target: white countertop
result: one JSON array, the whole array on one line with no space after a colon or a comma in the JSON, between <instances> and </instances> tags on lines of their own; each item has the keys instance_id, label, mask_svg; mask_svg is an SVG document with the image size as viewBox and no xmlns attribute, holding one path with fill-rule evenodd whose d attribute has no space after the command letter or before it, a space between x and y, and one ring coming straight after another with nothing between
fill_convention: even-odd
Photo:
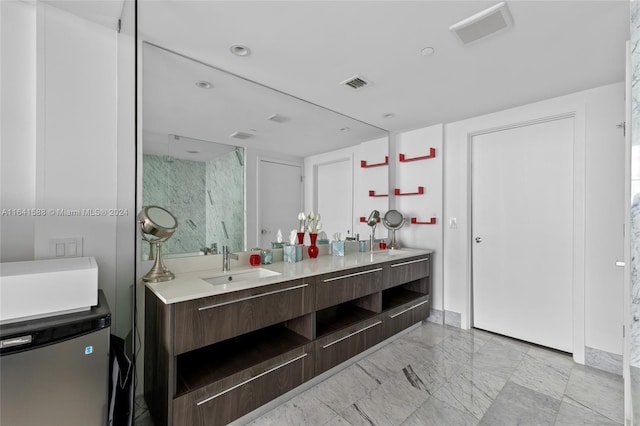
<instances>
[{"instance_id":1,"label":"white countertop","mask_svg":"<svg viewBox=\"0 0 640 426\"><path fill-rule=\"evenodd\" d=\"M399 259L429 254L433 251L418 249L404 249L398 250L389 250L360 253L348 253L344 256L322 255L314 259L307 259L294 263L276 262L272 264L253 267L248 265L237 265L232 260L231 271L223 273L218 265L212 265L211 269L201 269L193 271L174 272L176 276L174 280L157 283L146 283L147 287L161 300L166 304L170 304L252 288L287 281L353 268L386 262ZM214 285L204 280L215 277L231 276L260 268L279 273L279 275L256 279L246 280Z\"/></svg>"}]
</instances>

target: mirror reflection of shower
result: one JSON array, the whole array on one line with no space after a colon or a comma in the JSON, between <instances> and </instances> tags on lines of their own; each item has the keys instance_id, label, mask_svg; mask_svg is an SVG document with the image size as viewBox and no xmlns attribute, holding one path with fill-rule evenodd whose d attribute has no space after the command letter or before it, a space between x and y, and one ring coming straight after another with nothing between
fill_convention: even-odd
<instances>
[{"instance_id":1,"label":"mirror reflection of shower","mask_svg":"<svg viewBox=\"0 0 640 426\"><path fill-rule=\"evenodd\" d=\"M244 177L245 149L239 146L223 144L172 134L167 137L155 140L151 136L145 143L145 152L143 156L143 205L165 205L184 226L177 230L175 235L162 247L165 257L217 254L221 245L228 245L232 251L244 251ZM144 260L149 258L149 249L145 246L142 254Z\"/></svg>"}]
</instances>

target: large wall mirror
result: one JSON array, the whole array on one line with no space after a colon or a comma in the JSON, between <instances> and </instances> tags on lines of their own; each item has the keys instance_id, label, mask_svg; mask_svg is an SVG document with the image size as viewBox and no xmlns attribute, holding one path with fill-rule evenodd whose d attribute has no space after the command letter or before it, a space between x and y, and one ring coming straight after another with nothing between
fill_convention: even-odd
<instances>
[{"instance_id":1,"label":"large wall mirror","mask_svg":"<svg viewBox=\"0 0 640 426\"><path fill-rule=\"evenodd\" d=\"M274 237L276 229L287 231L297 227L297 212L304 208L301 181L294 176L301 173L305 157L344 148L388 136L386 131L243 78L159 45L142 42L142 127L143 131L142 182L142 205L160 205L172 212L178 220L179 228L163 250L167 257L199 255L220 252L225 244L233 251L240 251L263 245ZM265 196L266 189L283 187L275 179L288 179L300 194L293 204L283 190L271 191ZM273 226L266 226L266 216L277 218ZM146 260L149 256L148 247L142 246L142 257ZM273 200L279 195L284 195L284 200ZM321 211L323 206L313 206Z\"/></svg>"}]
</instances>

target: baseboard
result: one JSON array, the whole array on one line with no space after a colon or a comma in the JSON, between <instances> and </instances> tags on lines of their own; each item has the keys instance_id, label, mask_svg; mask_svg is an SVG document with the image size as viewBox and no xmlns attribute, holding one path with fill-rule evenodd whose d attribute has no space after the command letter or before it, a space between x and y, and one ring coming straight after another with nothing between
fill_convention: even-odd
<instances>
[{"instance_id":1,"label":"baseboard","mask_svg":"<svg viewBox=\"0 0 640 426\"><path fill-rule=\"evenodd\" d=\"M461 328L461 314L456 312L450 311L444 311L437 309L432 308L429 316L427 319L427 321L442 325L443 324L458 328Z\"/></svg>"},{"instance_id":2,"label":"baseboard","mask_svg":"<svg viewBox=\"0 0 640 426\"><path fill-rule=\"evenodd\" d=\"M623 359L622 355L615 354L585 346L585 365L605 371L614 374L622 376L623 368Z\"/></svg>"}]
</instances>

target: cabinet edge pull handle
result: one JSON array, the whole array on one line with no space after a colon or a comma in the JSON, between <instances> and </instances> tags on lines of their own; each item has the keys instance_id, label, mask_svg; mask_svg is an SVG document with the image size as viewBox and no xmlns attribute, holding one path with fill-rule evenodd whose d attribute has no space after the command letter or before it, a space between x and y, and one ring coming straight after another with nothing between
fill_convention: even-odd
<instances>
[{"instance_id":1,"label":"cabinet edge pull handle","mask_svg":"<svg viewBox=\"0 0 640 426\"><path fill-rule=\"evenodd\" d=\"M423 258L425 259L420 259L403 262L394 264L391 265L392 268L400 266L402 266L415 263L428 261L429 259L427 258Z\"/></svg>"},{"instance_id":2,"label":"cabinet edge pull handle","mask_svg":"<svg viewBox=\"0 0 640 426\"><path fill-rule=\"evenodd\" d=\"M200 307L199 306L198 311L202 311L218 307L240 302L249 300L261 297L279 293L297 289L303 288L308 286L309 284L305 283L300 285L272 291L250 296L242 298L219 303L217 304Z\"/></svg>"},{"instance_id":3,"label":"cabinet edge pull handle","mask_svg":"<svg viewBox=\"0 0 640 426\"><path fill-rule=\"evenodd\" d=\"M358 330L353 332L334 341L322 346L322 349L325 349L333 345L353 336L360 333L365 331L371 328L379 325L382 324L382 321L377 321L377 322Z\"/></svg>"},{"instance_id":4,"label":"cabinet edge pull handle","mask_svg":"<svg viewBox=\"0 0 640 426\"><path fill-rule=\"evenodd\" d=\"M382 271L382 268L376 268L370 270L344 275L327 279L323 280L324 283L342 279L371 273L375 272Z\"/></svg>"},{"instance_id":5,"label":"cabinet edge pull handle","mask_svg":"<svg viewBox=\"0 0 640 426\"><path fill-rule=\"evenodd\" d=\"M394 318L414 309L429 302L429 300L428 299L410 307L399 312L393 315L389 315L389 318L393 319Z\"/></svg>"},{"instance_id":6,"label":"cabinet edge pull handle","mask_svg":"<svg viewBox=\"0 0 640 426\"><path fill-rule=\"evenodd\" d=\"M231 391L236 389L257 379L261 377L285 366L306 357L309 354L305 352L304 354L298 356L259 374L255 376L245 380L227 389L200 401L196 403L196 407L206 403Z\"/></svg>"}]
</instances>

